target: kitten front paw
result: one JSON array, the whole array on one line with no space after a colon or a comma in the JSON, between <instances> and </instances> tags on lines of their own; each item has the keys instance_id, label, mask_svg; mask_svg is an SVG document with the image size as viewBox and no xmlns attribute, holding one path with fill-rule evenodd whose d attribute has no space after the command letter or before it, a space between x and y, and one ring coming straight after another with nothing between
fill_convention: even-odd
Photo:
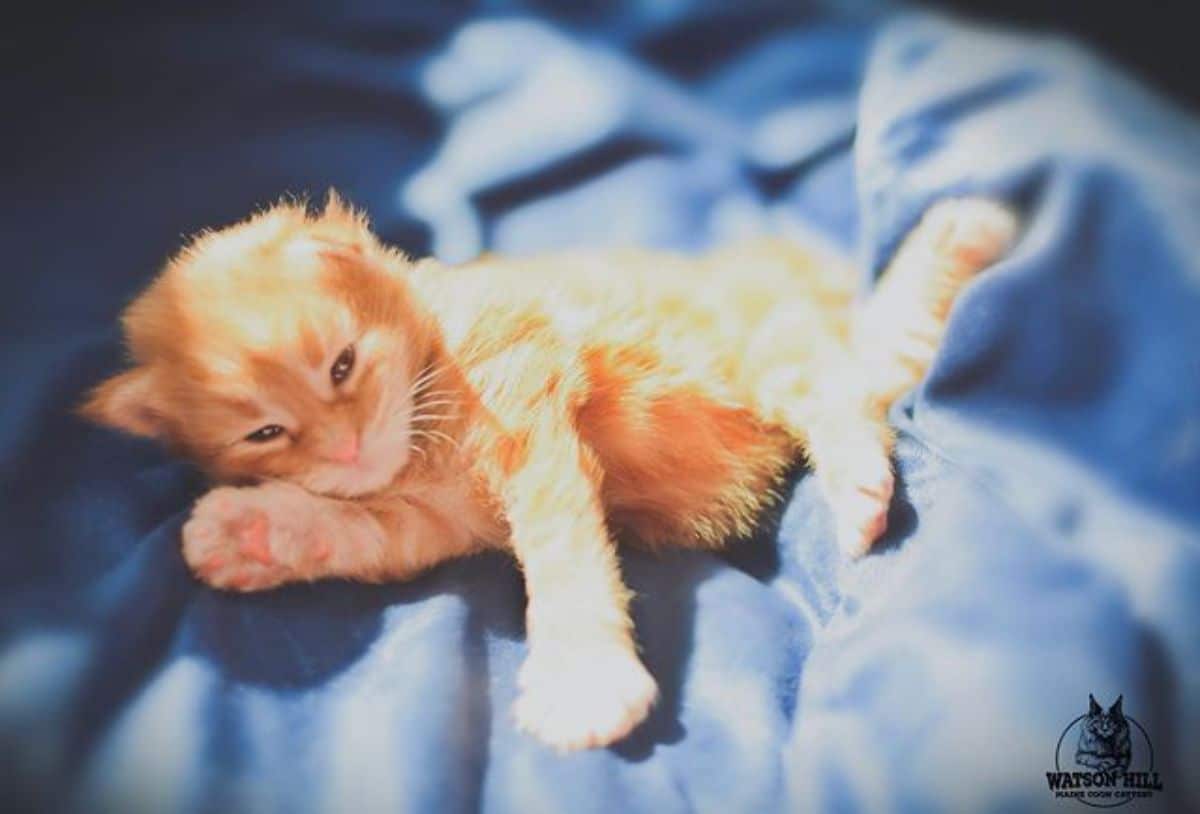
<instances>
[{"instance_id":1,"label":"kitten front paw","mask_svg":"<svg viewBox=\"0 0 1200 814\"><path fill-rule=\"evenodd\" d=\"M273 503L269 489L220 487L205 495L196 505L182 532L184 559L197 577L215 588L239 591L256 591L307 578L305 564L317 564L329 556L329 548L313 540L303 512L283 511Z\"/></svg>"},{"instance_id":2,"label":"kitten front paw","mask_svg":"<svg viewBox=\"0 0 1200 814\"><path fill-rule=\"evenodd\" d=\"M631 648L615 643L592 644L536 646L522 667L518 680L521 692L513 711L519 729L562 752L610 745L624 737L644 720L657 697L657 685Z\"/></svg>"}]
</instances>

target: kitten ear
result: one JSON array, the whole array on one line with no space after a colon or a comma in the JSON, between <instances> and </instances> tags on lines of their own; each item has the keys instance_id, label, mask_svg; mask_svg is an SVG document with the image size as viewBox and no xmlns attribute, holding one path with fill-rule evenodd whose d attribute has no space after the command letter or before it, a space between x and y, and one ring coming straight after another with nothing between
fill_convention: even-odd
<instances>
[{"instance_id":1,"label":"kitten ear","mask_svg":"<svg viewBox=\"0 0 1200 814\"><path fill-rule=\"evenodd\" d=\"M322 245L322 254L332 253L335 259L359 260L373 240L365 217L351 206L334 190L329 189L324 209L318 220L314 225L313 235Z\"/></svg>"},{"instance_id":2,"label":"kitten ear","mask_svg":"<svg viewBox=\"0 0 1200 814\"><path fill-rule=\"evenodd\" d=\"M1102 713L1102 709L1092 694L1089 694L1089 715L1094 715Z\"/></svg>"},{"instance_id":3,"label":"kitten ear","mask_svg":"<svg viewBox=\"0 0 1200 814\"><path fill-rule=\"evenodd\" d=\"M327 194L325 206L319 219L319 225L324 227L323 231L332 233L335 240L356 244L369 241L371 237L368 221L364 213L355 208L331 187Z\"/></svg>"},{"instance_id":4,"label":"kitten ear","mask_svg":"<svg viewBox=\"0 0 1200 814\"><path fill-rule=\"evenodd\" d=\"M1122 706L1123 702L1123 693L1116 700L1109 710L1109 715L1115 715L1119 717L1123 716Z\"/></svg>"},{"instance_id":5,"label":"kitten ear","mask_svg":"<svg viewBox=\"0 0 1200 814\"><path fill-rule=\"evenodd\" d=\"M95 388L79 410L81 415L90 420L135 435L152 438L163 437L165 429L164 414L153 371L143 365L116 375Z\"/></svg>"},{"instance_id":6,"label":"kitten ear","mask_svg":"<svg viewBox=\"0 0 1200 814\"><path fill-rule=\"evenodd\" d=\"M354 210L332 186L327 192L325 207L322 214L323 218L330 221L354 224L358 222L358 216Z\"/></svg>"}]
</instances>

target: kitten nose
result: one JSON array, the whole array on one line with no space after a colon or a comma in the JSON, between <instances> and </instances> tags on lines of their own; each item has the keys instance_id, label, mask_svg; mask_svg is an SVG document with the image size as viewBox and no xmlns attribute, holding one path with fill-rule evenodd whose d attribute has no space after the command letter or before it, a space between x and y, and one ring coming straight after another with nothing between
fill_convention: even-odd
<instances>
[{"instance_id":1,"label":"kitten nose","mask_svg":"<svg viewBox=\"0 0 1200 814\"><path fill-rule=\"evenodd\" d=\"M333 442L326 450L325 456L328 460L338 463L351 464L356 462L359 454L359 440L356 434L351 433Z\"/></svg>"}]
</instances>

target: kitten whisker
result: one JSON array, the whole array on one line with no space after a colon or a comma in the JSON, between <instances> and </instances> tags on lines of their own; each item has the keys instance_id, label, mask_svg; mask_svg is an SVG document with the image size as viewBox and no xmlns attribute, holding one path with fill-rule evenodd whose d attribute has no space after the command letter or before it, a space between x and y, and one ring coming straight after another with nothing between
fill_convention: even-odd
<instances>
[{"instance_id":1,"label":"kitten whisker","mask_svg":"<svg viewBox=\"0 0 1200 814\"><path fill-rule=\"evenodd\" d=\"M436 374L449 368L451 362L447 361L440 365L439 365L434 362L430 362L423 366L422 371L422 376L431 376Z\"/></svg>"},{"instance_id":2,"label":"kitten whisker","mask_svg":"<svg viewBox=\"0 0 1200 814\"><path fill-rule=\"evenodd\" d=\"M412 391L417 392L421 389L428 386L433 383L436 377L449 370L450 364L449 363L436 367L426 367L409 386Z\"/></svg>"},{"instance_id":3,"label":"kitten whisker","mask_svg":"<svg viewBox=\"0 0 1200 814\"><path fill-rule=\"evenodd\" d=\"M398 405L388 413L393 417L399 415L406 410L412 410L409 421L428 420L438 420L459 417L460 413L456 410L438 411L430 408L442 406L457 407L460 401L456 399L442 399L412 403L403 403Z\"/></svg>"},{"instance_id":4,"label":"kitten whisker","mask_svg":"<svg viewBox=\"0 0 1200 814\"><path fill-rule=\"evenodd\" d=\"M449 390L436 390L413 394L413 400L417 402L423 402L431 398L443 396L456 396L459 394L455 391Z\"/></svg>"},{"instance_id":5,"label":"kitten whisker","mask_svg":"<svg viewBox=\"0 0 1200 814\"><path fill-rule=\"evenodd\" d=\"M442 412L456 412L460 405L456 402L449 402L444 405L437 405L443 407L443 409L437 409L432 407L428 408L425 404L415 405L415 409L411 409L412 415L436 414Z\"/></svg>"},{"instance_id":6,"label":"kitten whisker","mask_svg":"<svg viewBox=\"0 0 1200 814\"><path fill-rule=\"evenodd\" d=\"M423 414L410 417L410 422L425 421L433 421L435 422L459 417L460 413L447 413L445 414Z\"/></svg>"},{"instance_id":7,"label":"kitten whisker","mask_svg":"<svg viewBox=\"0 0 1200 814\"><path fill-rule=\"evenodd\" d=\"M429 377L423 376L410 383L410 391L414 393L414 394L419 393L431 385L434 381L434 377Z\"/></svg>"},{"instance_id":8,"label":"kitten whisker","mask_svg":"<svg viewBox=\"0 0 1200 814\"><path fill-rule=\"evenodd\" d=\"M458 441L449 435L438 430L423 430L426 432L440 439L444 440L453 446L456 450L460 448Z\"/></svg>"},{"instance_id":9,"label":"kitten whisker","mask_svg":"<svg viewBox=\"0 0 1200 814\"><path fill-rule=\"evenodd\" d=\"M411 399L415 401L418 400L432 383L432 379L427 381L410 384L409 389L409 395Z\"/></svg>"},{"instance_id":10,"label":"kitten whisker","mask_svg":"<svg viewBox=\"0 0 1200 814\"><path fill-rule=\"evenodd\" d=\"M443 440L449 443L457 449L460 449L458 442L450 436L443 432L437 430L427 429L410 429L410 435L417 437L421 437L433 440Z\"/></svg>"},{"instance_id":11,"label":"kitten whisker","mask_svg":"<svg viewBox=\"0 0 1200 814\"><path fill-rule=\"evenodd\" d=\"M432 362L430 362L422 366L415 380L421 380L430 377L439 367L443 367L446 365L439 366Z\"/></svg>"},{"instance_id":12,"label":"kitten whisker","mask_svg":"<svg viewBox=\"0 0 1200 814\"><path fill-rule=\"evenodd\" d=\"M409 420L413 421L418 420L435 420L452 417L457 417L459 414L455 411L442 411L431 410L427 411L417 411L410 416Z\"/></svg>"}]
</instances>

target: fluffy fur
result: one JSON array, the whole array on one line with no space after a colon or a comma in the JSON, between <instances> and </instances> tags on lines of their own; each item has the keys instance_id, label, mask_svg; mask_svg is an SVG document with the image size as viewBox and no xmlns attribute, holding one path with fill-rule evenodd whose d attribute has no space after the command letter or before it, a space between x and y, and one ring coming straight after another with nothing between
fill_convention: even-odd
<instances>
[{"instance_id":1,"label":"fluffy fur","mask_svg":"<svg viewBox=\"0 0 1200 814\"><path fill-rule=\"evenodd\" d=\"M332 196L321 214L283 203L238 225L195 238L128 309L122 319L134 365L95 389L83 411L97 421L172 444L223 483L199 501L183 533L184 557L198 576L215 587L243 591L331 576L373 581L406 579L445 559L490 546L512 550L526 575L530 650L515 711L517 725L562 749L615 742L645 717L657 690L638 658L613 540L618 535L652 546L713 547L750 528L794 457L806 454L831 503L841 543L850 554L862 554L883 530L893 486L884 410L921 376L936 349L949 306L963 282L1002 253L1016 230L1011 213L985 200L948 201L934 208L901 248L875 295L859 310L852 309L852 274L833 259L799 246L767 241L694 258L636 251L568 254L527 259L487 257L460 267L411 261L374 238L363 218Z\"/></svg>"}]
</instances>

